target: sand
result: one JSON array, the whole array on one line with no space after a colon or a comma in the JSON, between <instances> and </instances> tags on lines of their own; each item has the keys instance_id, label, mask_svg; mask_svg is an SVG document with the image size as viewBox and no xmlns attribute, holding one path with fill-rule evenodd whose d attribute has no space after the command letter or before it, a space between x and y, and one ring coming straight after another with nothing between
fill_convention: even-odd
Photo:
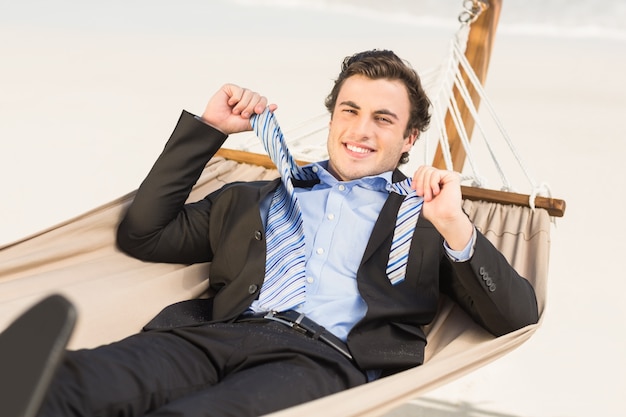
<instances>
[{"instance_id":1,"label":"sand","mask_svg":"<svg viewBox=\"0 0 626 417\"><path fill-rule=\"evenodd\" d=\"M313 12L304 18L285 8L280 12L289 24L267 19L265 25L249 21L251 13L217 2L215 7L226 14L217 22L209 9L168 11L164 5L140 25L131 19L117 24L76 12L76 19L59 12L57 20L20 19L0 27L0 112L2 216L0 245L23 238L127 193L138 186L162 148L182 109L200 113L211 94L224 82L236 82L262 92L279 105L279 117L285 130L324 111L322 102L343 57L356 51L376 47L393 49L421 70L442 60L453 29L418 28ZM626 127L626 88L622 78L626 71L626 43L610 41L529 37L503 33L498 37L486 88L507 129L536 179L550 184L554 195L568 202L565 218L557 220L553 232L548 304L544 325L527 344L496 362L425 396L461 409L463 404L512 416L539 417L617 416L623 412L623 393L626 386L626 339L622 331L626 308L621 296L626 288L621 270L621 243L626 231L622 213L625 174L622 160L626 143L620 136ZM261 53L261 45L273 44L273 53ZM191 29L185 22L202 23L202 29Z\"/></svg>"}]
</instances>

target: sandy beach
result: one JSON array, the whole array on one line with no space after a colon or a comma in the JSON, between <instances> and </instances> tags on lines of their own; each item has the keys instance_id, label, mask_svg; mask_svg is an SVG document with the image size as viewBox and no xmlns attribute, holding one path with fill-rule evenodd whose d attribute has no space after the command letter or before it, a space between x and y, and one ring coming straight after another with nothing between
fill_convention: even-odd
<instances>
[{"instance_id":1,"label":"sandy beach","mask_svg":"<svg viewBox=\"0 0 626 417\"><path fill-rule=\"evenodd\" d=\"M370 18L310 10L305 17L292 8L263 8L222 2L173 9L160 2L144 13L136 6L84 11L78 2L65 1L66 10L58 10L54 18L25 17L20 9L0 27L0 134L0 181L3 198L0 245L16 241L80 214L136 189L160 152L182 109L199 114L212 93L224 82L234 82L258 90L279 105L278 115L285 131L324 111L323 102L344 56L363 49L391 48L421 70L437 64L444 56L455 27L453 6L450 28L426 27L374 21ZM621 297L626 289L620 266L620 244L626 232L626 223L618 211L623 203L625 141L619 136L626 128L626 53L626 41L524 36L504 31L496 39L486 89L508 132L537 181L549 183L553 196L567 200L566 217L556 220L553 230L548 305L542 328L521 348L473 373L426 395L425 400L442 401L458 410L479 409L486 414L457 411L457 415L493 415L527 417L554 417L621 416L624 408L623 393L626 388L626 338L621 332L626 306ZM418 415L419 399L413 408L402 408L402 415Z\"/></svg>"},{"instance_id":2,"label":"sandy beach","mask_svg":"<svg viewBox=\"0 0 626 417\"><path fill-rule=\"evenodd\" d=\"M622 393L626 387L626 340L617 329L626 312L620 295L625 287L618 265L619 257L610 256L611 248L617 248L626 230L625 222L616 212L624 200L622 193L626 176L620 166L626 147L617 135L626 127L623 116L626 106L626 89L620 79L626 66L623 43L610 43L537 39L532 42L503 36L498 41L488 83L491 99L497 103L506 125L537 177L549 183L555 195L567 201L566 217L557 220L552 234L551 269L548 291L548 305L543 326L528 343L512 354L464 379L432 394L440 398L451 398L491 407L500 402L499 410L518 416L575 416L592 415L617 416L623 413ZM510 375L519 375L517 382L511 381ZM484 381L492 381L487 390Z\"/></svg>"}]
</instances>

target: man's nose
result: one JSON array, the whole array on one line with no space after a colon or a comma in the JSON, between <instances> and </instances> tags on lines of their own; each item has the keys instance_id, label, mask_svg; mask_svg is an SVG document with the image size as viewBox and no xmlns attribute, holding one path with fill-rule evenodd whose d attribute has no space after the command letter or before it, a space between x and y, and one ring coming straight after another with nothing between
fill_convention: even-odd
<instances>
[{"instance_id":1,"label":"man's nose","mask_svg":"<svg viewBox=\"0 0 626 417\"><path fill-rule=\"evenodd\" d=\"M351 134L354 140L362 140L367 139L372 137L373 126L373 122L370 118L362 116L354 118L352 123L350 127Z\"/></svg>"}]
</instances>

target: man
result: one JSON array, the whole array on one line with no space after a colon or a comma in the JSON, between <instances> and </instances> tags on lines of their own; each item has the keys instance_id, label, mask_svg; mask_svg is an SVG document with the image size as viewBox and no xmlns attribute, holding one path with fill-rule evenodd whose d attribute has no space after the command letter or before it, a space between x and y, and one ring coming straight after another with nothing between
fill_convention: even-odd
<instances>
[{"instance_id":1,"label":"man","mask_svg":"<svg viewBox=\"0 0 626 417\"><path fill-rule=\"evenodd\" d=\"M184 204L204 167L230 134L251 130L251 118L278 107L253 91L227 83L211 98L201 118L184 112L158 160L142 184L118 230L118 245L123 251L145 261L182 263L211 262L210 284L215 296L207 300L195 300L170 306L146 326L146 331L116 343L91 350L69 352L56 376L40 416L143 416L235 416L260 415L347 389L421 364L426 341L422 327L434 319L440 291L455 299L476 321L497 336L538 321L537 305L532 287L473 226L461 208L460 177L455 173L422 166L412 177L412 186L419 197L405 273L392 280L388 274L396 223L405 195L395 191L394 184L406 179L397 167L429 122L429 102L413 69L390 51L367 51L347 58L326 103L331 115L328 139L329 160L311 165L315 180L293 182L304 228L305 290L302 301L284 311L267 300L270 287L266 252L280 239L270 237L274 200L284 187L280 180L229 184L198 202Z\"/></svg>"}]
</instances>

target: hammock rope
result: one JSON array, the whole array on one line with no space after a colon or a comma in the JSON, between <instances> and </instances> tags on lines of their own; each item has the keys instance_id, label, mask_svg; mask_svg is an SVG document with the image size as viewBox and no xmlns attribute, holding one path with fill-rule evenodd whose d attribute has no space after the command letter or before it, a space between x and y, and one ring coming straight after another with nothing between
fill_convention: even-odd
<instances>
[{"instance_id":1,"label":"hammock rope","mask_svg":"<svg viewBox=\"0 0 626 417\"><path fill-rule=\"evenodd\" d=\"M477 129L477 135L481 137L500 182L500 191L516 192L501 162L501 156L497 154L493 139L502 140L519 167L529 185L529 206L534 209L536 196L551 196L550 188L545 182L537 183L507 132L483 86L468 60L465 54L471 24L478 18L488 5L485 0L465 0L458 19L461 24L452 38L447 56L439 66L425 70L421 75L423 84L431 100L432 127L423 134L422 148L424 164L429 165L434 143L439 144L446 169L453 170L452 156L450 149L450 137L445 124L446 114L450 117L466 155L466 160L469 166L469 173L462 174L462 182L470 181L473 187L486 188L488 181L480 172L471 144L471 136L464 125L459 103L453 93L456 88ZM325 114L321 114L302 122L291 129L287 130L287 136L290 147L297 159L308 161L327 159L326 138L329 116ZM475 90L489 117L496 129L496 133L490 136L487 132L484 121L485 117L481 117L477 105L471 97L469 85ZM257 139L252 134L234 148L247 152L264 153ZM465 73L467 82L462 78Z\"/></svg>"}]
</instances>

